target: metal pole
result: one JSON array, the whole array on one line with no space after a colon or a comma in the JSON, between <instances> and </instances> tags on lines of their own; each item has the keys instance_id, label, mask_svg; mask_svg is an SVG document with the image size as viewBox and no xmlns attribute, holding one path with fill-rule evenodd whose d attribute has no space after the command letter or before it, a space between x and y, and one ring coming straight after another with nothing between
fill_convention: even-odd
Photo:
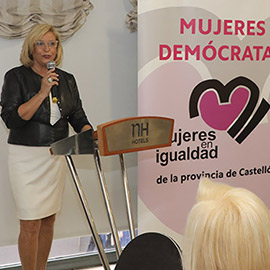
<instances>
[{"instance_id":1,"label":"metal pole","mask_svg":"<svg viewBox=\"0 0 270 270\"><path fill-rule=\"evenodd\" d=\"M110 270L110 266L106 255L104 251L102 243L98 234L98 232L95 225L93 217L90 210L84 193L75 167L72 159L70 155L65 155L66 160L72 176L75 185L81 202L91 231L93 239L96 245L100 259L104 269L106 270Z\"/></svg>"},{"instance_id":2,"label":"metal pole","mask_svg":"<svg viewBox=\"0 0 270 270\"><path fill-rule=\"evenodd\" d=\"M132 206L129 189L127 173L124 156L123 154L119 154L120 164L121 166L122 178L124 189L124 193L125 195L127 212L128 220L129 225L130 235L131 240L135 238L135 231L134 220L132 210Z\"/></svg>"},{"instance_id":3,"label":"metal pole","mask_svg":"<svg viewBox=\"0 0 270 270\"><path fill-rule=\"evenodd\" d=\"M107 188L103 171L101 168L100 156L99 155L98 149L99 148L95 147L94 156L96 167L98 173L99 181L101 188L106 208L109 220L110 226L114 240L116 249L116 253L118 259L119 258L122 251L122 250L117 229L114 218Z\"/></svg>"}]
</instances>

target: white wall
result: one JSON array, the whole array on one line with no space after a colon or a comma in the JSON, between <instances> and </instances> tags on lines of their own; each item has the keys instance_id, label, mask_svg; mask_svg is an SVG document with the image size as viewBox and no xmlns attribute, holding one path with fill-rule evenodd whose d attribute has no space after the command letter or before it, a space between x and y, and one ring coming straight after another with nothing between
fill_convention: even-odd
<instances>
[{"instance_id":1,"label":"white wall","mask_svg":"<svg viewBox=\"0 0 270 270\"><path fill-rule=\"evenodd\" d=\"M128 0L109 1L91 0L95 7L88 16L85 25L72 37L63 43L64 51L64 60L61 68L75 74L85 110L94 127L102 123L115 119L137 115L137 34L129 31L125 24L126 15L133 7ZM1 120L0 125L0 210L0 246L13 244L17 242L18 226L14 205L8 181L7 162L7 139L8 131ZM57 219L56 228L56 238L90 234L86 221L70 176L69 175L66 185L63 208ZM74 158L92 212L99 231L106 231L108 227L107 217L104 209L94 164L91 156ZM118 192L122 190L119 167L118 157L101 158L110 194L113 208L117 210L116 219L118 227L123 229L125 225L121 220L125 215L122 198ZM7 40L0 37L0 85L2 85L4 73L9 69L20 64L19 59L20 50L23 40ZM132 191L132 199L134 203L134 209L136 213L136 205L137 167L136 154L127 154L127 163L129 180Z\"/></svg>"}]
</instances>

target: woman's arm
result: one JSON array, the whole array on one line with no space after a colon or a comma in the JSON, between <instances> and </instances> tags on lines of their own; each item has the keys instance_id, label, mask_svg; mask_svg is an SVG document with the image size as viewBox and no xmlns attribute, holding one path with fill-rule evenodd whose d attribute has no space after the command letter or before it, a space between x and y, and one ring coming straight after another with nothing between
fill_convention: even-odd
<instances>
[{"instance_id":1,"label":"woman's arm","mask_svg":"<svg viewBox=\"0 0 270 270\"><path fill-rule=\"evenodd\" d=\"M18 111L19 116L24 120L30 120L38 109L47 96L48 96L51 89L53 85L58 85L58 74L52 72L56 69L52 69L47 72L47 74L42 78L41 83L41 87L38 93L30 99L30 100L19 106ZM48 82L49 77L53 79L53 82Z\"/></svg>"},{"instance_id":2,"label":"woman's arm","mask_svg":"<svg viewBox=\"0 0 270 270\"><path fill-rule=\"evenodd\" d=\"M73 104L72 107L72 111L68 118L69 123L70 123L76 133L87 130L92 128L91 123L89 122L84 110L82 106L82 101L81 101L76 81L73 75L69 74L70 77L68 81L69 83L70 90L72 94L72 100Z\"/></svg>"}]
</instances>

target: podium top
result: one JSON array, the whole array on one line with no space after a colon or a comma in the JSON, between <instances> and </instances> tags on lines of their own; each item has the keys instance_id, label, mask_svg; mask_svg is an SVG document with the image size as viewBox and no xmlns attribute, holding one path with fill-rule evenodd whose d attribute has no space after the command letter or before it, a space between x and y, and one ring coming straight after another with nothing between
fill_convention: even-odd
<instances>
[{"instance_id":1,"label":"podium top","mask_svg":"<svg viewBox=\"0 0 270 270\"><path fill-rule=\"evenodd\" d=\"M161 117L155 116L143 116L141 117L137 117L125 118L108 122L98 126L97 127L98 142L100 154L104 156L131 152L135 152L150 149L165 147L171 145L172 139L174 120L170 118Z\"/></svg>"},{"instance_id":2,"label":"podium top","mask_svg":"<svg viewBox=\"0 0 270 270\"><path fill-rule=\"evenodd\" d=\"M172 142L172 139L174 120L170 118L151 116L143 116L141 117L137 117L125 118L108 122L101 125L97 126L97 130L95 133L92 129L74 135L56 142L51 145L51 153L54 155L70 155L93 154L95 149L95 139L97 133L98 144L100 155L106 156L131 152L134 152L163 147L170 146Z\"/></svg>"},{"instance_id":3,"label":"podium top","mask_svg":"<svg viewBox=\"0 0 270 270\"><path fill-rule=\"evenodd\" d=\"M93 130L91 129L85 131L66 138L58 141L52 144L50 150L53 155L72 155L89 154L93 154L94 152L94 143Z\"/></svg>"}]
</instances>

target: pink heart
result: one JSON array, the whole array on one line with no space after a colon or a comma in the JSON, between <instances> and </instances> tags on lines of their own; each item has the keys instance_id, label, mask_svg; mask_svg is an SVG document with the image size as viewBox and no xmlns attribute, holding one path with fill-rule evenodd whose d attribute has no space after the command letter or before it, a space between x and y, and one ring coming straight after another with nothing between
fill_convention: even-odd
<instances>
[{"instance_id":1,"label":"pink heart","mask_svg":"<svg viewBox=\"0 0 270 270\"><path fill-rule=\"evenodd\" d=\"M209 91L204 94L201 99L199 107L200 108L201 116L207 125L217 130L227 130L228 128L234 121L239 115L242 111L247 103L249 96L249 92L246 88L240 87L233 92L229 103L220 103L218 99L215 91Z\"/></svg>"}]
</instances>

